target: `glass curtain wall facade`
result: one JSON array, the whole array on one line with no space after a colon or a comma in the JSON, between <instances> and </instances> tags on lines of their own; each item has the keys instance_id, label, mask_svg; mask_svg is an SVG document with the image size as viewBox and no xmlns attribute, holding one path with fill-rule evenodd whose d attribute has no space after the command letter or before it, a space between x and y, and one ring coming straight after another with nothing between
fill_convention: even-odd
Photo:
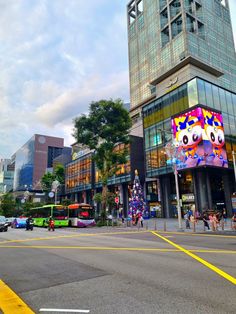
<instances>
[{"instance_id":1,"label":"glass curtain wall facade","mask_svg":"<svg viewBox=\"0 0 236 314\"><path fill-rule=\"evenodd\" d=\"M127 8L128 37L131 109L143 104L155 94L157 84L170 75L171 70L173 74L176 66L183 67L181 64L191 63L194 59L203 70L217 76L213 77L209 76L209 80L217 81L217 84L229 90L236 91L236 62L233 35L228 1L214 0L133 0L128 3Z\"/></svg>"},{"instance_id":2,"label":"glass curtain wall facade","mask_svg":"<svg viewBox=\"0 0 236 314\"><path fill-rule=\"evenodd\" d=\"M230 200L234 187L232 157L232 151L236 151L236 130L235 126L236 120L236 94L199 78L195 78L164 96L150 103L143 107L144 142L145 150L145 155L146 177L156 177L161 178L162 192L162 202L166 202L164 192L167 185L172 186L172 191L169 195L169 213L163 213L164 216L173 215L173 208L171 214L171 204L176 200L172 167L168 164L164 147L168 141L172 141L171 126L171 116L181 112L198 104L204 105L222 112L225 133L227 156L229 164L229 169L217 169L209 167L205 167L201 169L190 169L181 172L181 178L179 178L180 187L185 200L189 198L194 203L194 199L189 194L195 194L195 203L201 211L205 207L213 207L217 205L217 194L223 193L222 201L218 200L218 203L227 207L228 211L232 210ZM197 189L198 185L203 187L208 185L208 193L212 195L210 196L198 195L204 192Z\"/></svg>"},{"instance_id":3,"label":"glass curtain wall facade","mask_svg":"<svg viewBox=\"0 0 236 314\"><path fill-rule=\"evenodd\" d=\"M93 188L92 187L92 153L87 155L73 161L66 165L66 192L67 194L81 191L89 189Z\"/></svg>"}]
</instances>

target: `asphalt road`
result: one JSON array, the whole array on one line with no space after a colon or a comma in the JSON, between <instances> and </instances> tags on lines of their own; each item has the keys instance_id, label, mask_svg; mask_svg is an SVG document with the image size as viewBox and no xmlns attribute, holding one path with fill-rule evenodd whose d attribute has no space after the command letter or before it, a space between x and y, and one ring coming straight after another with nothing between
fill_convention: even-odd
<instances>
[{"instance_id":1,"label":"asphalt road","mask_svg":"<svg viewBox=\"0 0 236 314\"><path fill-rule=\"evenodd\" d=\"M7 233L0 233L0 278L36 313L42 313L39 309L57 309L57 312L46 313L60 313L58 309L78 310L87 310L91 313L101 314L124 313L143 313L147 314L164 313L236 313L236 236L205 235L143 231L99 228L89 229L58 229L54 232L49 232L45 229L35 228L33 232L29 231L9 229Z\"/></svg>"}]
</instances>

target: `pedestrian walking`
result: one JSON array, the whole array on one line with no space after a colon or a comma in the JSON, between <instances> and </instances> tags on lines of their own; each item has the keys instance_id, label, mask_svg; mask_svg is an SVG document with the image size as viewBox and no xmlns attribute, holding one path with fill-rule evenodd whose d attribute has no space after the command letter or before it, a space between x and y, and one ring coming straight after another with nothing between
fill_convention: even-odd
<instances>
[{"instance_id":1,"label":"pedestrian walking","mask_svg":"<svg viewBox=\"0 0 236 314\"><path fill-rule=\"evenodd\" d=\"M207 227L208 230L210 230L210 228L209 224L207 220L207 216L208 215L204 214L202 220L203 218L204 227Z\"/></svg>"},{"instance_id":2,"label":"pedestrian walking","mask_svg":"<svg viewBox=\"0 0 236 314\"><path fill-rule=\"evenodd\" d=\"M223 208L223 211L222 216L225 226L227 223L227 214L225 208Z\"/></svg>"},{"instance_id":3,"label":"pedestrian walking","mask_svg":"<svg viewBox=\"0 0 236 314\"><path fill-rule=\"evenodd\" d=\"M184 216L186 229L192 229L190 227L189 216L188 211Z\"/></svg>"},{"instance_id":4,"label":"pedestrian walking","mask_svg":"<svg viewBox=\"0 0 236 314\"><path fill-rule=\"evenodd\" d=\"M235 212L232 217L232 229L235 230L236 230L236 212Z\"/></svg>"},{"instance_id":5,"label":"pedestrian walking","mask_svg":"<svg viewBox=\"0 0 236 314\"><path fill-rule=\"evenodd\" d=\"M142 215L140 215L140 219L141 227L143 227L143 220L144 220Z\"/></svg>"}]
</instances>

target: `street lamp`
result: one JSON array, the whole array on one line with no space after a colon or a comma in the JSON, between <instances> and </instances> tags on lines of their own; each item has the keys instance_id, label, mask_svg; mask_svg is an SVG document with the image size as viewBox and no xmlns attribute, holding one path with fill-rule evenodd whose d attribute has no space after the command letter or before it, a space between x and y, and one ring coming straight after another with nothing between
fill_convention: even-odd
<instances>
[{"instance_id":1,"label":"street lamp","mask_svg":"<svg viewBox=\"0 0 236 314\"><path fill-rule=\"evenodd\" d=\"M54 202L56 205L57 201L57 190L60 185L60 182L57 180L56 180L52 182L52 190L55 194L55 200Z\"/></svg>"},{"instance_id":2,"label":"street lamp","mask_svg":"<svg viewBox=\"0 0 236 314\"><path fill-rule=\"evenodd\" d=\"M182 219L180 201L179 187L178 180L178 174L177 167L178 153L179 153L177 148L174 144L172 139L172 142L167 144L165 147L165 151L168 156L169 157L171 158L171 162L174 174L175 180L176 192L177 210L178 220L179 230L182 231Z\"/></svg>"},{"instance_id":3,"label":"street lamp","mask_svg":"<svg viewBox=\"0 0 236 314\"><path fill-rule=\"evenodd\" d=\"M158 129L163 135L163 133L167 133L171 134L172 138L170 142L166 144L164 148L165 150L165 154L167 154L169 158L170 157L173 170L175 179L176 192L177 210L178 219L179 231L183 231L182 224L182 219L180 201L179 187L178 180L177 162L179 155L180 157L181 153L178 149L178 147L175 143L173 137L173 133L170 131Z\"/></svg>"}]
</instances>

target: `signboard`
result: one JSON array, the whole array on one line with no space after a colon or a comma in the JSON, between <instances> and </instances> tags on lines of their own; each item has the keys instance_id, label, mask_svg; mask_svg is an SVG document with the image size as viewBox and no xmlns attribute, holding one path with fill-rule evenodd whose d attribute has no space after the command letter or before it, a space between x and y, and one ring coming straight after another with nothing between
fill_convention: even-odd
<instances>
[{"instance_id":1,"label":"signboard","mask_svg":"<svg viewBox=\"0 0 236 314\"><path fill-rule=\"evenodd\" d=\"M207 166L228 167L227 156L225 146L225 140L223 122L222 114L211 109L197 106L192 109L172 118L172 129L174 136L174 140L179 149L183 150L184 158L176 162L178 170L183 169L201 166Z\"/></svg>"},{"instance_id":2,"label":"signboard","mask_svg":"<svg viewBox=\"0 0 236 314\"><path fill-rule=\"evenodd\" d=\"M188 193L190 194L182 194L182 202L186 203L190 202L191 203L192 202L193 203L195 199L194 194Z\"/></svg>"},{"instance_id":3,"label":"signboard","mask_svg":"<svg viewBox=\"0 0 236 314\"><path fill-rule=\"evenodd\" d=\"M116 204L120 203L119 202L119 197L115 197L115 199L114 199Z\"/></svg>"},{"instance_id":4,"label":"signboard","mask_svg":"<svg viewBox=\"0 0 236 314\"><path fill-rule=\"evenodd\" d=\"M50 191L52 192L49 192L48 196L51 198L55 197L54 196L54 192Z\"/></svg>"}]
</instances>

